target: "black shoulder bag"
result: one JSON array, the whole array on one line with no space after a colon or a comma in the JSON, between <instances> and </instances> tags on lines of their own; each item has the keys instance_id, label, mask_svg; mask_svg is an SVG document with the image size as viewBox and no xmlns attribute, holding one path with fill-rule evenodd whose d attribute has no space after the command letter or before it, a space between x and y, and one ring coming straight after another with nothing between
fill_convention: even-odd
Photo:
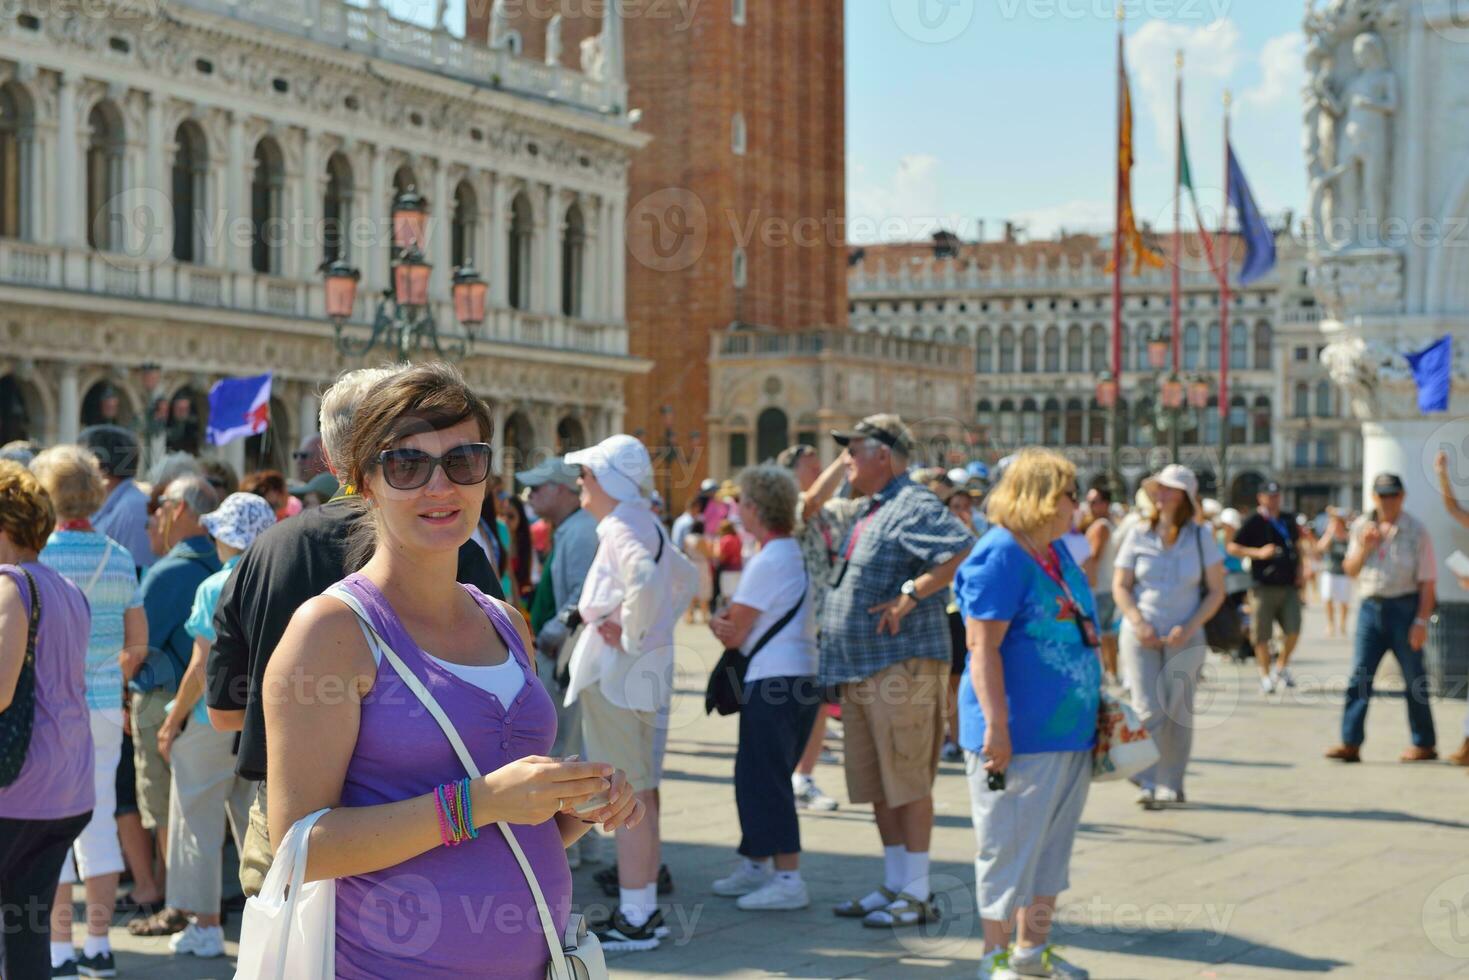
<instances>
[{"instance_id":1,"label":"black shoulder bag","mask_svg":"<svg viewBox=\"0 0 1469 980\"><path fill-rule=\"evenodd\" d=\"M739 712L746 700L745 677L750 663L763 647L789 624L803 605L809 585L809 580L796 603L756 641L747 657L737 648L725 648L706 685L705 702L706 715L716 711L722 716Z\"/></svg>"},{"instance_id":2,"label":"black shoulder bag","mask_svg":"<svg viewBox=\"0 0 1469 980\"><path fill-rule=\"evenodd\" d=\"M1244 629L1239 607L1226 600L1205 624L1204 628L1206 643L1210 648L1223 651L1235 651L1243 641ZM1203 526L1196 525L1196 545L1199 557L1200 575L1199 593L1201 601L1207 597L1209 591L1202 547Z\"/></svg>"},{"instance_id":3,"label":"black shoulder bag","mask_svg":"<svg viewBox=\"0 0 1469 980\"><path fill-rule=\"evenodd\" d=\"M9 786L17 779L25 763L32 734L35 711L35 650L40 614L39 590L35 581L29 572L22 568L30 593L30 606L26 649L10 705L0 715L0 787Z\"/></svg>"}]
</instances>

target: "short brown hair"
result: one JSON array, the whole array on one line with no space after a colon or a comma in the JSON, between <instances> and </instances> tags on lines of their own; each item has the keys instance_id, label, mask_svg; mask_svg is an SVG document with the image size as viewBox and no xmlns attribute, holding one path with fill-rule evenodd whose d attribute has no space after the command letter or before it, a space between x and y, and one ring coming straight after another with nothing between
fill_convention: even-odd
<instances>
[{"instance_id":1,"label":"short brown hair","mask_svg":"<svg viewBox=\"0 0 1469 980\"><path fill-rule=\"evenodd\" d=\"M107 497L100 464L93 453L79 445L59 445L43 451L31 462L31 469L52 500L57 517L62 520L87 518L99 508Z\"/></svg>"},{"instance_id":2,"label":"short brown hair","mask_svg":"<svg viewBox=\"0 0 1469 980\"><path fill-rule=\"evenodd\" d=\"M493 423L484 402L471 390L460 372L454 366L441 362L430 362L402 370L366 394L358 405L346 447L346 459L342 461L349 482L362 491L368 473L377 468L377 456L400 439L416 433L445 429L471 419L476 422L481 438L488 441L492 438Z\"/></svg>"},{"instance_id":3,"label":"short brown hair","mask_svg":"<svg viewBox=\"0 0 1469 980\"><path fill-rule=\"evenodd\" d=\"M40 552L55 527L56 513L51 498L36 476L25 467L14 461L0 459L0 527L17 547Z\"/></svg>"}]
</instances>

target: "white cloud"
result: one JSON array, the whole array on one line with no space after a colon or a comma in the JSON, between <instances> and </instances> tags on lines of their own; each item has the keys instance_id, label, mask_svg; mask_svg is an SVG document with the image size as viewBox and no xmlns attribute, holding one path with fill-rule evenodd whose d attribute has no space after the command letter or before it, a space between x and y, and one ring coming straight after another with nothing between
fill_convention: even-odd
<instances>
[{"instance_id":1,"label":"white cloud","mask_svg":"<svg viewBox=\"0 0 1469 980\"><path fill-rule=\"evenodd\" d=\"M1133 81L1134 119L1139 131L1140 155L1164 154L1171 172L1174 142L1175 58L1180 49L1185 57L1183 114L1186 132L1197 133L1205 127L1222 125L1222 93L1243 62L1241 32L1227 17L1200 28L1156 20L1144 24L1128 41L1128 68ZM1142 120L1149 118L1153 121L1155 137L1150 152L1142 142Z\"/></svg>"},{"instance_id":2,"label":"white cloud","mask_svg":"<svg viewBox=\"0 0 1469 980\"><path fill-rule=\"evenodd\" d=\"M1298 102L1301 90L1305 83L1304 54L1304 36L1298 30L1269 39L1264 45L1260 53L1261 82L1241 95L1241 100L1244 104L1261 109L1273 109Z\"/></svg>"},{"instance_id":3,"label":"white cloud","mask_svg":"<svg viewBox=\"0 0 1469 980\"><path fill-rule=\"evenodd\" d=\"M1111 201L1078 199L1060 204L1020 212L1014 216L1014 220L1023 227L1027 237L1032 240L1055 237L1063 229L1070 233L1085 232L1096 234L1110 234L1115 218L1115 207Z\"/></svg>"},{"instance_id":4,"label":"white cloud","mask_svg":"<svg viewBox=\"0 0 1469 980\"><path fill-rule=\"evenodd\" d=\"M941 161L933 155L920 153L901 156L894 174L883 182L874 182L862 166L855 167L853 186L849 187L848 239L854 243L909 241L926 238L941 228L958 231L962 217L945 211Z\"/></svg>"}]
</instances>

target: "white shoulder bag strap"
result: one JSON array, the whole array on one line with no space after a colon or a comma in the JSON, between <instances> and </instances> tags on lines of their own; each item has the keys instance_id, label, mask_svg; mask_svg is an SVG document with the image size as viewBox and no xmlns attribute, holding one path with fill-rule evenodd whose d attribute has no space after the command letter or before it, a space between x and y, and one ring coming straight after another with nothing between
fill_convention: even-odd
<instances>
[{"instance_id":1,"label":"white shoulder bag strap","mask_svg":"<svg viewBox=\"0 0 1469 980\"><path fill-rule=\"evenodd\" d=\"M92 590L97 584L107 565L114 550L114 541L109 537L102 557L94 572L82 590L84 595L90 600Z\"/></svg>"},{"instance_id":2,"label":"white shoulder bag strap","mask_svg":"<svg viewBox=\"0 0 1469 980\"><path fill-rule=\"evenodd\" d=\"M386 659L437 722L454 749L466 771L474 779L482 779L482 774L472 758L455 727L431 693L375 630L357 598L340 586L332 586L324 593L345 603L356 615L363 633L377 660ZM509 825L501 820L495 824L503 834L525 877L535 900L539 917L557 975L572 980L574 976L567 963L561 941L538 881Z\"/></svg>"}]
</instances>

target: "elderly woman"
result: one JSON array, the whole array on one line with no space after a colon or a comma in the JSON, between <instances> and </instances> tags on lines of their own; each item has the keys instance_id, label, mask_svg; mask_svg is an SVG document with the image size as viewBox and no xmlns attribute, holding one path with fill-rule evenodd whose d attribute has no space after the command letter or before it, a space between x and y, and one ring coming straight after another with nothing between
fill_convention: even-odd
<instances>
[{"instance_id":1,"label":"elderly woman","mask_svg":"<svg viewBox=\"0 0 1469 980\"><path fill-rule=\"evenodd\" d=\"M1118 551L1113 578L1113 596L1124 620L1120 638L1120 665L1136 711L1158 745L1160 760L1133 779L1142 788L1138 803L1149 810L1185 802L1184 777L1191 749L1195 689L1208 652L1202 628L1225 601L1223 557L1206 525L1201 523L1196 476L1185 467L1173 463L1144 483L1158 505L1152 516L1133 530Z\"/></svg>"},{"instance_id":2,"label":"elderly woman","mask_svg":"<svg viewBox=\"0 0 1469 980\"><path fill-rule=\"evenodd\" d=\"M809 906L809 894L799 872L800 837L792 777L822 702L816 683L818 660L815 617L811 615L813 595L799 543L792 536L800 496L792 472L779 465L761 465L744 470L739 477L739 511L743 527L760 542L760 550L749 559L728 607L712 619L710 629L726 648L738 648L749 658L735 764L735 796L743 837L737 852L744 858L732 874L713 883L716 894L738 898L737 907L747 910L790 910Z\"/></svg>"},{"instance_id":3,"label":"elderly woman","mask_svg":"<svg viewBox=\"0 0 1469 980\"><path fill-rule=\"evenodd\" d=\"M108 937L120 872L124 869L115 816L116 773L121 754L123 723L123 685L146 660L148 649L147 623L136 571L136 557L115 541L92 528L89 518L106 499L103 477L96 457L80 446L62 445L43 451L30 466L55 506L58 524L39 555L41 562L71 581L86 597L91 613L86 669L86 696L93 747L95 804L92 817L62 865L61 882L52 912L52 966L61 967L73 958L71 885L79 878L85 882L88 914L87 939L75 967L90 976L110 976L115 967Z\"/></svg>"},{"instance_id":4,"label":"elderly woman","mask_svg":"<svg viewBox=\"0 0 1469 980\"><path fill-rule=\"evenodd\" d=\"M7 977L42 977L47 975L47 926L62 864L75 838L88 824L94 801L93 754L84 679L91 614L79 589L38 558L55 524L55 512L49 496L32 474L16 462L0 460L0 712L33 710L33 726L25 757L12 781L0 788L0 894L5 900L3 941Z\"/></svg>"},{"instance_id":5,"label":"elderly woman","mask_svg":"<svg viewBox=\"0 0 1469 980\"><path fill-rule=\"evenodd\" d=\"M1016 456L987 500L987 517L992 525L957 571L955 587L966 623L969 656L960 691L961 743L965 756L978 852L976 859L977 897L985 941L980 978L1007 978L1023 975L1080 978L1087 973L1058 956L1047 943L1057 897L1068 884L1072 847L1090 783L1101 685L1098 630L1089 579L1060 542L1070 528L1078 505L1074 465L1055 452L1031 448Z\"/></svg>"}]
</instances>

